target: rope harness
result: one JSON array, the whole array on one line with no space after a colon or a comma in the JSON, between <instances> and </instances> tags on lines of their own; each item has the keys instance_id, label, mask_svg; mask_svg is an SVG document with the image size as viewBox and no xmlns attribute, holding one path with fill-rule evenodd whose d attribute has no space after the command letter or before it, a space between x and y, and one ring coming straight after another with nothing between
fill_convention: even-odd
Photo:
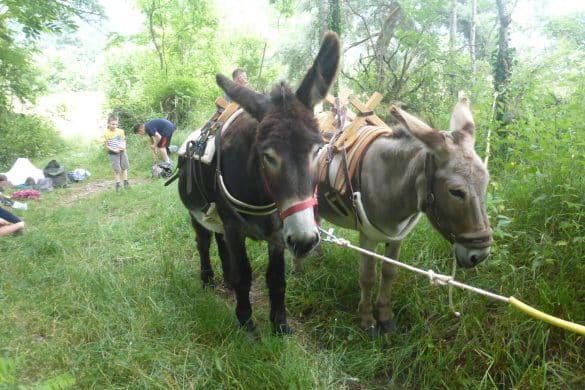
<instances>
[{"instance_id":1,"label":"rope harness","mask_svg":"<svg viewBox=\"0 0 585 390\"><path fill-rule=\"evenodd\" d=\"M436 201L434 185L434 179L436 171L436 164L434 155L430 152L427 152L424 164L424 169L426 185L426 196L421 208L426 214L430 220L434 223L439 231L449 242L462 244L469 248L484 248L493 245L493 239L489 228L473 232L457 234L447 230L441 220L440 214L438 210L439 206Z\"/></svg>"}]
</instances>

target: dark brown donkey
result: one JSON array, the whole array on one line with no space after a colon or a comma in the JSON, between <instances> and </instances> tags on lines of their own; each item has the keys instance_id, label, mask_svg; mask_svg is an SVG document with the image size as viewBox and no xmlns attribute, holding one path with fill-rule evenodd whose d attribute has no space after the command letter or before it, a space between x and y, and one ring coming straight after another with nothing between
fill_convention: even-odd
<instances>
[{"instance_id":1,"label":"dark brown donkey","mask_svg":"<svg viewBox=\"0 0 585 390\"><path fill-rule=\"evenodd\" d=\"M451 132L442 132L435 130L417 118L396 107L392 107L392 114L403 124L388 130L389 135L377 137L364 152L352 181L353 201L341 196L325 183L319 185L319 214L336 225L360 231L360 247L373 251L380 242L385 243L385 255L398 260L401 242L416 224L421 214L425 213L436 230L452 244L458 265L464 267L474 267L488 256L492 242L492 237L485 206L486 190L489 178L487 169L473 148L475 127L468 100L464 97L455 106L451 119ZM396 266L383 262L379 292L373 307L371 294L375 281L376 270L374 259L362 254L359 275L361 297L358 310L363 328L373 332L390 330L394 327L393 316L390 307L391 282ZM332 199L338 199L337 204L346 204L344 214ZM336 169L333 163L329 169Z\"/></svg>"},{"instance_id":2,"label":"dark brown donkey","mask_svg":"<svg viewBox=\"0 0 585 390\"><path fill-rule=\"evenodd\" d=\"M209 257L211 233L215 232L226 283L234 289L237 302L236 315L242 327L254 336L254 327L249 296L251 284L251 269L245 246L246 237L268 242L268 264L266 278L270 301L270 319L276 333L290 333L285 307L284 248L288 248L294 257L304 257L320 242L313 207L316 203L315 184L316 157L322 141L312 108L324 98L336 75L339 59L339 41L336 34L328 33L324 38L319 53L295 93L284 82L273 87L271 94L267 96L238 85L222 75L217 76L217 84L246 111L216 135L216 155L211 165L188 166L196 161L187 159L182 162L179 180L179 191L181 199L190 212L201 263L201 278L206 285L213 282L213 273ZM217 210L221 224L209 223L209 209L211 203Z\"/></svg>"}]
</instances>

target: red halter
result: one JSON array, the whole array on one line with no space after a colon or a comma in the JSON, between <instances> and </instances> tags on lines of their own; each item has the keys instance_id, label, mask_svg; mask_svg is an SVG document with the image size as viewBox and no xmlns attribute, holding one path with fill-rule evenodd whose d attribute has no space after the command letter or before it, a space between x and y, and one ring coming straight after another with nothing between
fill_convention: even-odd
<instances>
[{"instance_id":1,"label":"red halter","mask_svg":"<svg viewBox=\"0 0 585 390\"><path fill-rule=\"evenodd\" d=\"M314 207L315 220L317 220L318 193L317 186L315 186L313 197L301 202L294 204L285 210L279 213L281 220L283 220L289 216L293 214L301 211L311 207Z\"/></svg>"},{"instance_id":2,"label":"red halter","mask_svg":"<svg viewBox=\"0 0 585 390\"><path fill-rule=\"evenodd\" d=\"M314 207L314 215L316 224L318 225L317 219L318 205L318 187L319 186L315 185L313 197L303 201L294 204L288 208L281 212L279 212L280 219L283 220L289 216L296 213L311 207ZM270 197L274 200L274 197L268 182L263 172L262 175L264 181L265 187Z\"/></svg>"}]
</instances>

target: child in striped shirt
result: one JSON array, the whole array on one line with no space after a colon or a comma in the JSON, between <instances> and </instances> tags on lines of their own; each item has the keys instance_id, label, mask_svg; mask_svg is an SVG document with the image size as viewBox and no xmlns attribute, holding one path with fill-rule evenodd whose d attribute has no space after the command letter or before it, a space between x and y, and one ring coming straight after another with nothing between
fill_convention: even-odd
<instances>
[{"instance_id":1,"label":"child in striped shirt","mask_svg":"<svg viewBox=\"0 0 585 390\"><path fill-rule=\"evenodd\" d=\"M129 163L126 148L126 140L124 131L118 128L118 117L111 115L108 117L107 130L102 136L102 140L110 158L113 171L116 183L116 191L119 191L121 187L120 179L123 179L124 189L129 186L127 171L129 168Z\"/></svg>"}]
</instances>

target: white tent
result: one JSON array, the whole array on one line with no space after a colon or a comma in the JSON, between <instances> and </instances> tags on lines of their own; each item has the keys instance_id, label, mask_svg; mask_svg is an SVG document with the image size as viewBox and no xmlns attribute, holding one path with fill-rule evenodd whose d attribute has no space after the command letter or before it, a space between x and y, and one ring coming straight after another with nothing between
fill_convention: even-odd
<instances>
[{"instance_id":1,"label":"white tent","mask_svg":"<svg viewBox=\"0 0 585 390\"><path fill-rule=\"evenodd\" d=\"M37 168L32 164L28 158L18 158L11 168L8 172L4 173L9 181L14 185L24 184L28 177L32 177L36 182L40 179L45 177L42 170Z\"/></svg>"}]
</instances>

